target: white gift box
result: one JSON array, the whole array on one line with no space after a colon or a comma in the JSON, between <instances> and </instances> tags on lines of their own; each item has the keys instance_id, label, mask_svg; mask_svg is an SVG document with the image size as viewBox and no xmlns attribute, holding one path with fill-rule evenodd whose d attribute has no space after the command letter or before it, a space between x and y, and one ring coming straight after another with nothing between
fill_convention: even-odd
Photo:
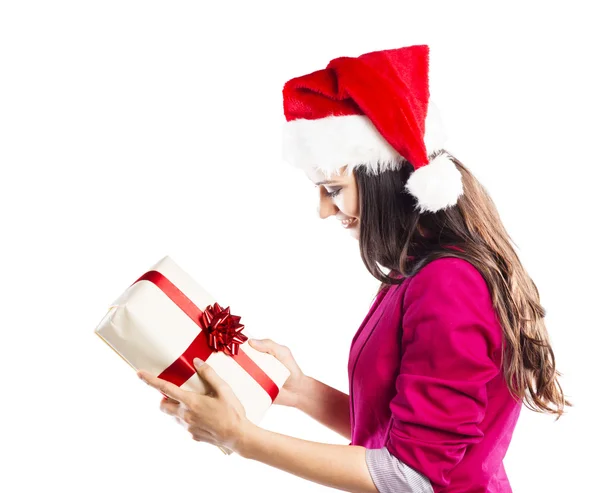
<instances>
[{"instance_id":1,"label":"white gift box","mask_svg":"<svg viewBox=\"0 0 600 493\"><path fill-rule=\"evenodd\" d=\"M114 301L94 332L136 370L142 369L157 377L180 358L202 331L201 327L193 320L153 282L146 280L137 280ZM244 407L248 419L258 425L272 404L271 395L234 358L222 351L213 351L205 361L228 383ZM167 255L148 270L160 273L180 290L203 313L207 306L216 302L225 307L198 284ZM289 370L272 355L255 350L247 343L239 344L239 352L243 353L265 373L280 390L290 374ZM194 371L186 381L180 385L181 389L207 394L207 389L202 381ZM241 333L248 338L253 338L244 328ZM232 453L228 448L218 447L228 455ZM241 315L233 309L231 315Z\"/></svg>"}]
</instances>

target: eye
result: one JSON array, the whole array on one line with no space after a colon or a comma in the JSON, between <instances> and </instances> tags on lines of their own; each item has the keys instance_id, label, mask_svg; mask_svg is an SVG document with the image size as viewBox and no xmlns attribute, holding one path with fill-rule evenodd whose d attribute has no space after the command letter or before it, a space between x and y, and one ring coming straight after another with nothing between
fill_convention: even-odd
<instances>
[{"instance_id":1,"label":"eye","mask_svg":"<svg viewBox=\"0 0 600 493\"><path fill-rule=\"evenodd\" d=\"M341 192L341 188L328 193L326 190L326 195L331 198L336 196Z\"/></svg>"}]
</instances>

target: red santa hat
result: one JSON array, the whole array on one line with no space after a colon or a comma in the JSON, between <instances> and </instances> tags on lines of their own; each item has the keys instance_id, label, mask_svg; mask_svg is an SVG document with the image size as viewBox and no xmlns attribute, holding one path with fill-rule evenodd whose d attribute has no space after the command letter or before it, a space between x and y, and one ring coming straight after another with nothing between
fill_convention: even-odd
<instances>
[{"instance_id":1,"label":"red santa hat","mask_svg":"<svg viewBox=\"0 0 600 493\"><path fill-rule=\"evenodd\" d=\"M439 113L429 99L428 73L429 69L429 49L426 44L374 52L355 57L342 57L331 60L325 69L289 80L283 87L283 105L286 119L283 144L284 159L293 165L305 169L318 169L328 177L347 165L347 172L358 166L366 168L367 173L374 174L400 167L405 160L411 163L415 170L408 179L406 189L417 199L419 210L433 212L455 204L462 192L461 174L445 152L440 152L445 140L445 134Z\"/></svg>"}]
</instances>

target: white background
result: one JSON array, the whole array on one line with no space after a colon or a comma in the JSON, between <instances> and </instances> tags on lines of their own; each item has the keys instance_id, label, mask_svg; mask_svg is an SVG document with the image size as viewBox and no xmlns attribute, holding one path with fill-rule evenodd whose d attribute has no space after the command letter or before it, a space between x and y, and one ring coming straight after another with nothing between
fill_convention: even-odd
<instances>
[{"instance_id":1,"label":"white background","mask_svg":"<svg viewBox=\"0 0 600 493\"><path fill-rule=\"evenodd\" d=\"M600 42L593 2L503 2L492 8L489 2L281 2L19 1L0 3L0 203L2 264L1 423L2 484L9 491L225 491L324 491L328 489L255 461L225 455L210 445L196 442L158 407L161 395L144 384L93 332L109 304L147 268L168 254L217 298L243 316L248 332L288 345L306 373L346 392L349 344L369 306L378 283L365 271L357 244L335 219L318 220L316 191L304 175L281 161L282 87L287 79L323 68L332 57L423 43L431 46L431 91L450 134L447 148L463 161L490 191L525 266L539 289L565 390L576 406L559 421L524 409L504 463L515 492L593 490L598 463L598 251L598 50ZM296 410L274 406L263 421L264 428L313 441L341 444L348 442Z\"/></svg>"}]
</instances>

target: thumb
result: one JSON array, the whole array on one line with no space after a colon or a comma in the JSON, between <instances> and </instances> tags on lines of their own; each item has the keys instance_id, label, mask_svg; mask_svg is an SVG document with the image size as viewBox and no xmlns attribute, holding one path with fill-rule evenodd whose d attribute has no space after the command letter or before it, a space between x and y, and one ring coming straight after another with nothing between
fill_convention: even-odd
<instances>
[{"instance_id":1,"label":"thumb","mask_svg":"<svg viewBox=\"0 0 600 493\"><path fill-rule=\"evenodd\" d=\"M221 378L213 368L202 360L198 358L194 358L193 362L197 373L199 377L205 381L217 394L221 394L224 391L229 387L227 383Z\"/></svg>"},{"instance_id":2,"label":"thumb","mask_svg":"<svg viewBox=\"0 0 600 493\"><path fill-rule=\"evenodd\" d=\"M290 351L288 347L280 344L276 343L270 339L264 339L260 340L250 339L249 341L251 346L260 352L267 353L273 356L286 366L293 365L293 359Z\"/></svg>"},{"instance_id":3,"label":"thumb","mask_svg":"<svg viewBox=\"0 0 600 493\"><path fill-rule=\"evenodd\" d=\"M274 349L275 344L269 339L249 339L248 341L251 347L252 347L259 351L263 352L267 352L273 355Z\"/></svg>"}]
</instances>

